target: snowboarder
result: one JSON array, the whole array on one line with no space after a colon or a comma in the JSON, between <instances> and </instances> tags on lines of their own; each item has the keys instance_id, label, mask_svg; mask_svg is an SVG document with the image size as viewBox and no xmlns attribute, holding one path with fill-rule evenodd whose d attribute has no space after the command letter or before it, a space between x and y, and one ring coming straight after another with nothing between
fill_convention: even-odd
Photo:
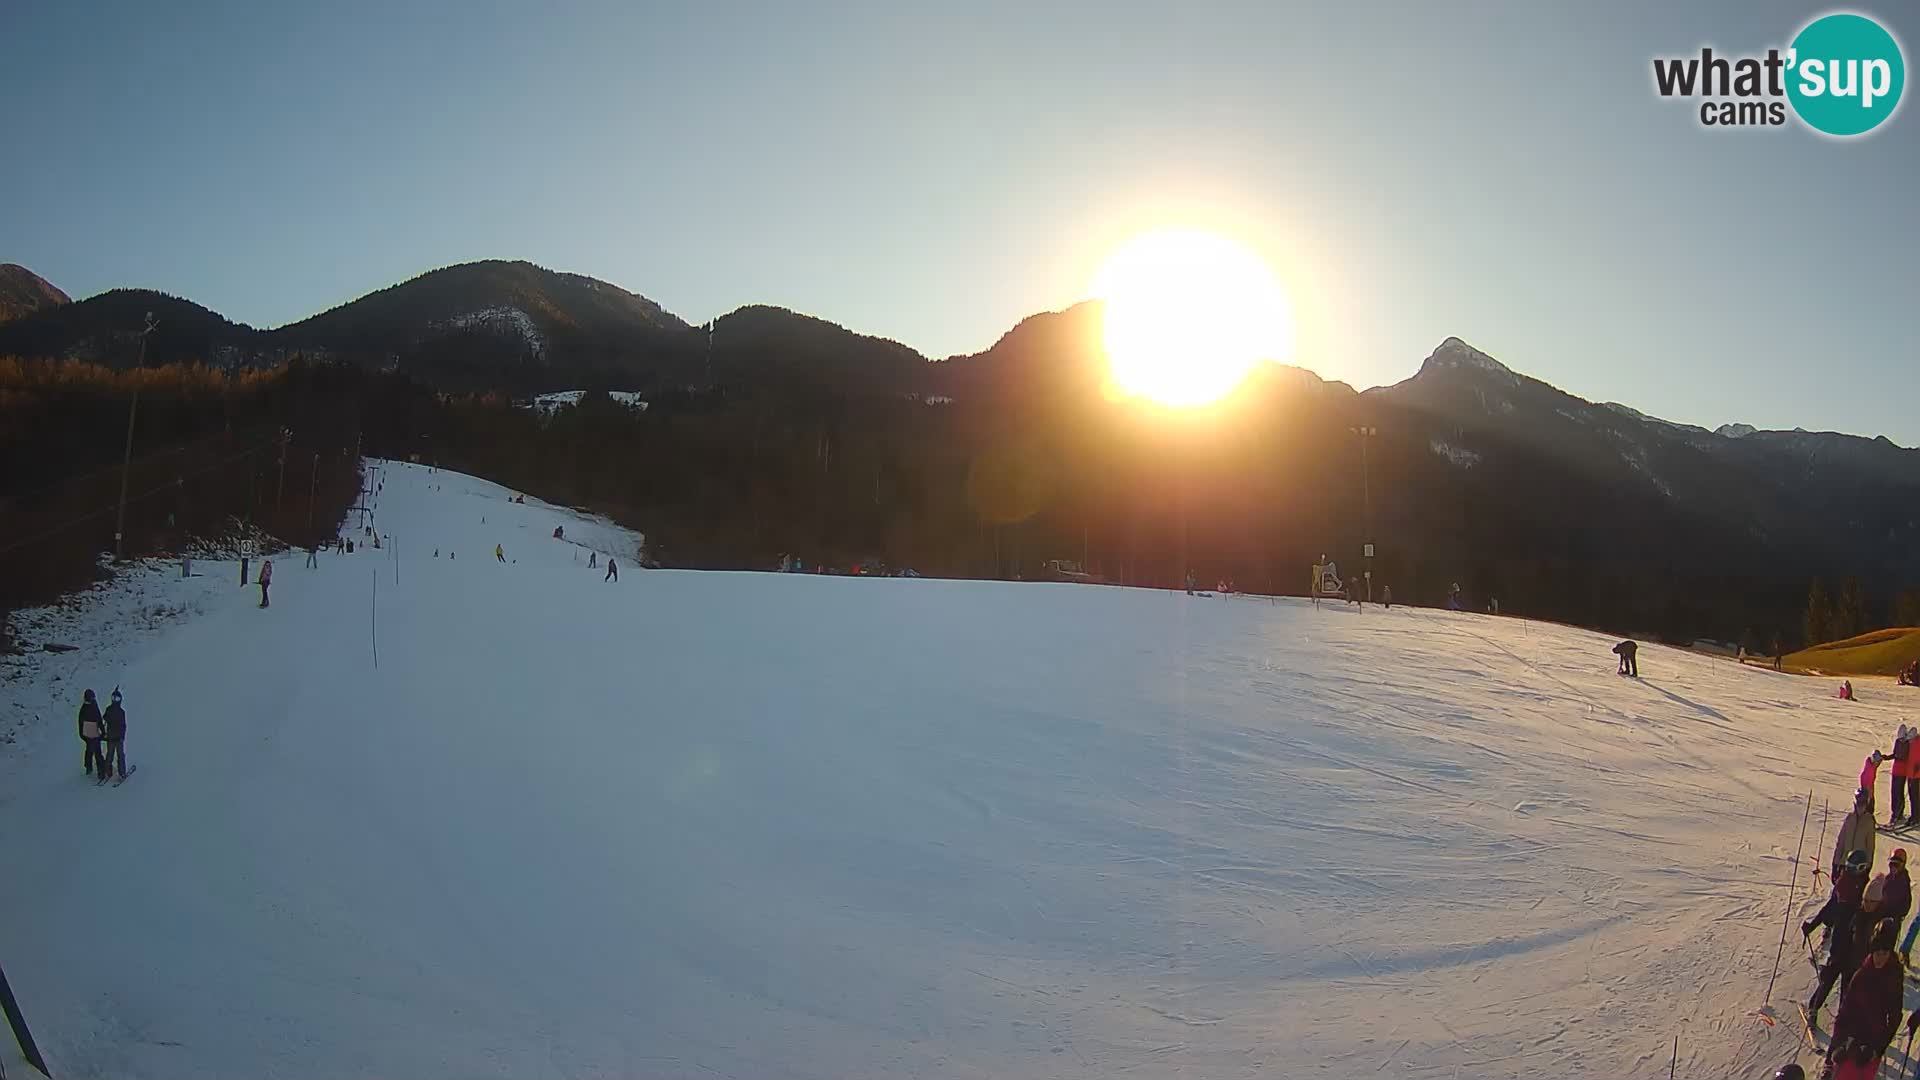
<instances>
[{"instance_id":1,"label":"snowboarder","mask_svg":"<svg viewBox=\"0 0 1920 1080\"><path fill-rule=\"evenodd\" d=\"M305 568L317 568L317 545L310 545L307 554Z\"/></svg>"},{"instance_id":2,"label":"snowboarder","mask_svg":"<svg viewBox=\"0 0 1920 1080\"><path fill-rule=\"evenodd\" d=\"M1854 692L1850 680L1843 680L1842 684L1837 696L1842 700L1852 701L1855 700Z\"/></svg>"},{"instance_id":3,"label":"snowboarder","mask_svg":"<svg viewBox=\"0 0 1920 1080\"><path fill-rule=\"evenodd\" d=\"M1863 788L1857 791L1854 807L1844 816L1839 828L1829 872L1837 879L1849 853L1858 850L1864 852L1869 866L1873 860L1877 835L1871 788Z\"/></svg>"},{"instance_id":4,"label":"snowboarder","mask_svg":"<svg viewBox=\"0 0 1920 1080\"><path fill-rule=\"evenodd\" d=\"M615 560L610 556L607 565L607 570L606 574L603 578L603 582L610 581L617 583L617 566Z\"/></svg>"},{"instance_id":5,"label":"snowboarder","mask_svg":"<svg viewBox=\"0 0 1920 1080\"><path fill-rule=\"evenodd\" d=\"M103 715L104 737L105 746L100 769L100 780L109 779L110 772L117 769L118 778L125 781L128 771L124 750L127 719L122 703L123 697L120 689L116 687L112 694L110 704Z\"/></svg>"},{"instance_id":6,"label":"snowboarder","mask_svg":"<svg viewBox=\"0 0 1920 1080\"><path fill-rule=\"evenodd\" d=\"M266 608L270 605L268 593L272 574L272 561L268 559L263 561L258 580L261 596L259 607Z\"/></svg>"},{"instance_id":7,"label":"snowboarder","mask_svg":"<svg viewBox=\"0 0 1920 1080\"><path fill-rule=\"evenodd\" d=\"M1865 935L1864 958L1844 989L1831 1033L1826 1060L1828 1073L1836 1080L1853 1077L1870 1078L1877 1075L1880 1061L1897 1032L1903 998L1905 967L1892 953L1898 928L1891 919L1879 919Z\"/></svg>"},{"instance_id":8,"label":"snowboarder","mask_svg":"<svg viewBox=\"0 0 1920 1080\"><path fill-rule=\"evenodd\" d=\"M103 759L101 751L101 739L104 733L101 712L97 704L95 693L92 689L85 689L82 703L78 715L78 732L84 746L83 755L83 770L90 776L100 771Z\"/></svg>"},{"instance_id":9,"label":"snowboarder","mask_svg":"<svg viewBox=\"0 0 1920 1080\"><path fill-rule=\"evenodd\" d=\"M496 544L495 554L498 562L505 563L504 553L502 545Z\"/></svg>"},{"instance_id":10,"label":"snowboarder","mask_svg":"<svg viewBox=\"0 0 1920 1080\"><path fill-rule=\"evenodd\" d=\"M1821 909L1811 918L1802 922L1803 938L1810 938L1814 930L1822 926L1831 928L1835 931L1849 924L1857 911L1871 872L1871 861L1867 851L1856 849L1851 851L1845 863L1832 875L1830 896Z\"/></svg>"},{"instance_id":11,"label":"snowboarder","mask_svg":"<svg viewBox=\"0 0 1920 1080\"><path fill-rule=\"evenodd\" d=\"M1892 761L1891 776L1891 815L1888 823L1890 827L1898 827L1906 815L1906 797L1909 777L1912 746L1911 734L1907 726L1903 724L1898 728L1892 752L1886 756Z\"/></svg>"},{"instance_id":12,"label":"snowboarder","mask_svg":"<svg viewBox=\"0 0 1920 1080\"><path fill-rule=\"evenodd\" d=\"M559 540L564 538L564 526L556 526L552 534L554 539Z\"/></svg>"},{"instance_id":13,"label":"snowboarder","mask_svg":"<svg viewBox=\"0 0 1920 1080\"><path fill-rule=\"evenodd\" d=\"M1885 877L1875 877L1867 886L1861 898L1859 910L1849 919L1834 925L1827 962L1820 967L1818 982L1806 1008L1810 1023L1815 1019L1837 980L1845 1000L1853 974L1859 969L1869 949L1870 939L1876 938L1885 888ZM1890 932L1885 946L1890 952L1893 947L1893 936Z\"/></svg>"},{"instance_id":14,"label":"snowboarder","mask_svg":"<svg viewBox=\"0 0 1920 1080\"><path fill-rule=\"evenodd\" d=\"M1611 651L1619 657L1618 675L1637 677L1637 644L1631 638L1618 643Z\"/></svg>"}]
</instances>

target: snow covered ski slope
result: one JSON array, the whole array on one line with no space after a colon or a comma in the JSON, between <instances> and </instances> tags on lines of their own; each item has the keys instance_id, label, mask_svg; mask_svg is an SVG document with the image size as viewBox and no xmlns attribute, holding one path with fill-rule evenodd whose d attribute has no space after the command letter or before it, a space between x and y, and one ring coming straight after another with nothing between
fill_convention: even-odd
<instances>
[{"instance_id":1,"label":"snow covered ski slope","mask_svg":"<svg viewBox=\"0 0 1920 1080\"><path fill-rule=\"evenodd\" d=\"M1781 925L1790 858L1808 787L1843 802L1862 755L1904 718L1890 683L1863 684L1860 703L1833 701L1830 684L1644 647L1639 681L1616 677L1608 638L1515 620L1079 586L638 571L630 534L460 475L375 462L382 550L277 558L271 608L226 565L203 564L204 615L43 666L0 691L44 720L0 752L0 956L57 1077L182 1077L1546 1077L1664 1076L1676 1033L1683 1078L1748 1077L1792 1057L1799 1033L1756 1020ZM71 716L83 687L126 688L137 783L98 789L81 774ZM1774 1002L1788 1018L1812 980L1792 941ZM617 584L586 567L589 546L621 560Z\"/></svg>"}]
</instances>

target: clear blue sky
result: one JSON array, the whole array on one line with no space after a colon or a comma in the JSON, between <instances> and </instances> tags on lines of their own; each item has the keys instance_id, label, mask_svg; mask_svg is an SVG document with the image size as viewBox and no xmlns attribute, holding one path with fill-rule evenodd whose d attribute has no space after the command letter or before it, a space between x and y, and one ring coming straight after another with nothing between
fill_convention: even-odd
<instances>
[{"instance_id":1,"label":"clear blue sky","mask_svg":"<svg viewBox=\"0 0 1920 1080\"><path fill-rule=\"evenodd\" d=\"M1450 333L1567 390L1686 422L1840 429L1920 444L1920 114L1911 103L1867 140L1827 141L1799 129L1703 130L1692 106L1654 96L1651 57L1781 45L1823 6L1799 4L1020 4L556 3L229 4L6 1L0 8L0 87L11 154L0 175L0 260L24 263L78 297L119 285L165 288L256 326L277 326L433 267L495 256L598 276L649 296L693 322L757 301L793 307L939 355L982 349L1024 315L1078 300L1102 257L1131 231L1162 225L1217 226L1257 245L1296 295L1300 364L1361 386L1400 380ZM1864 7L1901 36L1913 65L1920 15L1906 3Z\"/></svg>"}]
</instances>

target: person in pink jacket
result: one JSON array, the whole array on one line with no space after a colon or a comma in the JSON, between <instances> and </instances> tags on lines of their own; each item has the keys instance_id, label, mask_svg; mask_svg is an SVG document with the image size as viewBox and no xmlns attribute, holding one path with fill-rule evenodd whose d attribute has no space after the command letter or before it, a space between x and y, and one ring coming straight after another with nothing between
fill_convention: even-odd
<instances>
[{"instance_id":1,"label":"person in pink jacket","mask_svg":"<svg viewBox=\"0 0 1920 1080\"><path fill-rule=\"evenodd\" d=\"M1876 750L1866 757L1860 777L1860 789L1870 793L1874 791L1877 777L1877 768L1887 756Z\"/></svg>"}]
</instances>

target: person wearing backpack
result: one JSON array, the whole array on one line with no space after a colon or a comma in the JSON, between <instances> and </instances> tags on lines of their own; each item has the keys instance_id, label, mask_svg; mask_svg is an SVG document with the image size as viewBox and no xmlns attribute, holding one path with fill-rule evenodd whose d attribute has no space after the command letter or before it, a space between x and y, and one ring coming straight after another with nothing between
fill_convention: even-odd
<instances>
[{"instance_id":1,"label":"person wearing backpack","mask_svg":"<svg viewBox=\"0 0 1920 1080\"><path fill-rule=\"evenodd\" d=\"M78 733L84 744L83 769L87 775L94 775L102 770L104 760L101 751L101 739L104 732L101 712L93 689L86 689L78 716Z\"/></svg>"}]
</instances>

